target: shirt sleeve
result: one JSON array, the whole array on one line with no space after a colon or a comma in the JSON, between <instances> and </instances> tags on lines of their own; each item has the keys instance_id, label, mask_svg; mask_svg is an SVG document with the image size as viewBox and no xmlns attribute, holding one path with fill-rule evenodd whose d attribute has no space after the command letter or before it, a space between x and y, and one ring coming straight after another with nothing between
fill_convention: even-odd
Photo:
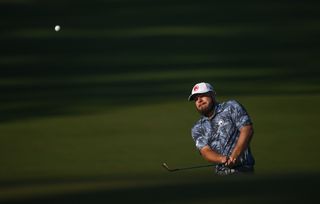
<instances>
[{"instance_id":1,"label":"shirt sleeve","mask_svg":"<svg viewBox=\"0 0 320 204\"><path fill-rule=\"evenodd\" d=\"M192 137L195 143L197 149L200 150L205 146L208 144L208 139L205 135L201 127L201 124L197 123L199 124L194 125L194 126L191 131Z\"/></svg>"},{"instance_id":2,"label":"shirt sleeve","mask_svg":"<svg viewBox=\"0 0 320 204\"><path fill-rule=\"evenodd\" d=\"M232 118L234 121L238 130L239 130L244 126L249 125L253 124L252 123L251 119L246 110L240 103L236 101L232 101L231 112Z\"/></svg>"}]
</instances>

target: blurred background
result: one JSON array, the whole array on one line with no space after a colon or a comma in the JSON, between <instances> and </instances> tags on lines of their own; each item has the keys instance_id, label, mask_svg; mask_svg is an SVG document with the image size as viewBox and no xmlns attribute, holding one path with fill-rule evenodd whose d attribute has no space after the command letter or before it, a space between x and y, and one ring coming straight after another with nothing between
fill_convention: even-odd
<instances>
[{"instance_id":1,"label":"blurred background","mask_svg":"<svg viewBox=\"0 0 320 204\"><path fill-rule=\"evenodd\" d=\"M198 202L209 203L216 201L223 203L237 202L256 203L311 201L316 194L314 187L320 180L319 145L320 83L320 39L320 3L313 1L278 1L152 0L80 0L76 1L0 0L0 91L0 203L98 203L105 202L194 203ZM218 101L236 99L245 106L254 123L255 135L251 145L256 161L256 174L250 177L216 177L212 168L208 168L172 173L167 172L160 166L164 161L172 168L206 164L195 148L189 130L199 117L194 107L187 99L194 84L205 80L215 86ZM61 26L59 33L54 30L55 24Z\"/></svg>"}]
</instances>

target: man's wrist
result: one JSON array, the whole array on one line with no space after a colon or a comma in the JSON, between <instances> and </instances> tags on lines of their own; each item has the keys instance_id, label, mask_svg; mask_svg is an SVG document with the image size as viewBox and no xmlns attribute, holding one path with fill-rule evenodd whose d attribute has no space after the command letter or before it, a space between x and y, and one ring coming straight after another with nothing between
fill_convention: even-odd
<instances>
[{"instance_id":1,"label":"man's wrist","mask_svg":"<svg viewBox=\"0 0 320 204\"><path fill-rule=\"evenodd\" d=\"M220 159L220 163L222 164L226 164L228 162L229 158L228 156L221 156Z\"/></svg>"}]
</instances>

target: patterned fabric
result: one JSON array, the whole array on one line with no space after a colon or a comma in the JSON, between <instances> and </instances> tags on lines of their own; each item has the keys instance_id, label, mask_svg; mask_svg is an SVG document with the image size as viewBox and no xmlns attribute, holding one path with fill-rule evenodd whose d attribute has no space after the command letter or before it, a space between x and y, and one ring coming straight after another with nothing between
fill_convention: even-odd
<instances>
[{"instance_id":1,"label":"patterned fabric","mask_svg":"<svg viewBox=\"0 0 320 204\"><path fill-rule=\"evenodd\" d=\"M200 150L205 146L208 145L216 152L225 156L230 156L234 148L239 137L240 132L239 130L244 126L252 124L252 122L248 114L243 106L235 100L225 102L221 103L216 103L215 108L215 115L211 119L204 116L202 116L198 122L193 126L192 131L192 137L195 142L197 148ZM249 146L238 158L237 166L231 169L221 164L216 164L216 172L221 175L225 175L232 174L236 173L240 171L248 171L252 170L255 162L250 150Z\"/></svg>"}]
</instances>

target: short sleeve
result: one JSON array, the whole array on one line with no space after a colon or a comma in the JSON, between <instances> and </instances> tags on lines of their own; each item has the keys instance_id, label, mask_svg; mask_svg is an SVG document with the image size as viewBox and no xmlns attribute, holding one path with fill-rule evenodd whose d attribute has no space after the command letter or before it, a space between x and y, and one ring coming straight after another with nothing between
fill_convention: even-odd
<instances>
[{"instance_id":1,"label":"short sleeve","mask_svg":"<svg viewBox=\"0 0 320 204\"><path fill-rule=\"evenodd\" d=\"M239 130L244 126L249 125L253 124L252 123L251 119L246 110L239 102L235 101L231 101L231 114L232 118L235 123L238 130Z\"/></svg>"},{"instance_id":2,"label":"short sleeve","mask_svg":"<svg viewBox=\"0 0 320 204\"><path fill-rule=\"evenodd\" d=\"M194 126L191 131L192 137L194 141L197 148L197 149L201 150L202 148L208 144L208 139L205 135L200 124L199 123L195 125Z\"/></svg>"}]
</instances>

